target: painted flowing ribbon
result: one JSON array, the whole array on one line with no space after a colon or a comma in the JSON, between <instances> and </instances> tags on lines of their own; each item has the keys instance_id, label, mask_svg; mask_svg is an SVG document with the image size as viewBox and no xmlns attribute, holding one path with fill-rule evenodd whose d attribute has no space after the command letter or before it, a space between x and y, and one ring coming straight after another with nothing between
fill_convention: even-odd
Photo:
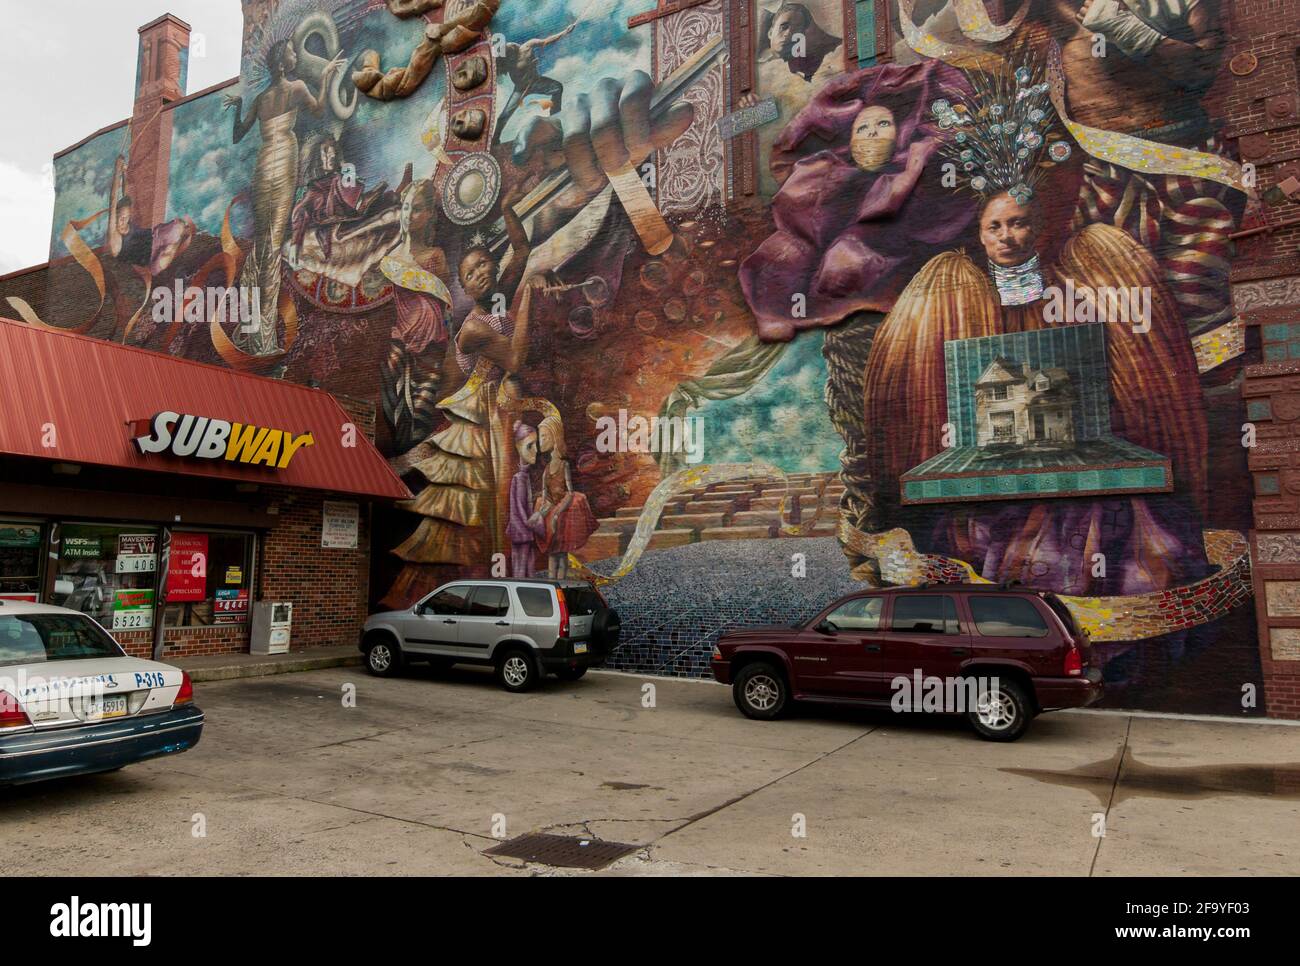
<instances>
[{"instance_id":1,"label":"painted flowing ribbon","mask_svg":"<svg viewBox=\"0 0 1300 966\"><path fill-rule=\"evenodd\" d=\"M1129 596L1094 597L1059 595L1094 642L1134 641L1182 631L1218 619L1249 598L1252 594L1249 550L1245 536L1237 531L1207 530L1203 533L1208 561L1219 569L1207 578L1185 586ZM986 584L994 583L980 575L965 561L917 551L907 530L898 528L878 533L866 533L841 520L839 538L846 552L876 560L883 582L894 585L966 582Z\"/></svg>"},{"instance_id":2,"label":"painted flowing ribbon","mask_svg":"<svg viewBox=\"0 0 1300 966\"><path fill-rule=\"evenodd\" d=\"M1086 153L1099 159L1131 170L1160 175L1176 175L1209 180L1229 186L1249 195L1254 195L1253 188L1245 184L1242 165L1220 155L1178 147L1092 127L1071 120L1066 110L1065 97L1065 83L1059 45L1054 41L1049 45L1048 64L1048 77L1052 102L1060 118L1073 138Z\"/></svg>"},{"instance_id":3,"label":"painted flowing ribbon","mask_svg":"<svg viewBox=\"0 0 1300 966\"><path fill-rule=\"evenodd\" d=\"M96 321L107 297L107 287L103 267L94 251L79 235L82 230L109 212L107 208L82 219L70 221L62 231L60 238L76 262L91 276L99 296L99 301L84 322L65 327L46 324L23 298L11 296L6 300L26 324L42 329L83 334L89 331Z\"/></svg>"}]
</instances>

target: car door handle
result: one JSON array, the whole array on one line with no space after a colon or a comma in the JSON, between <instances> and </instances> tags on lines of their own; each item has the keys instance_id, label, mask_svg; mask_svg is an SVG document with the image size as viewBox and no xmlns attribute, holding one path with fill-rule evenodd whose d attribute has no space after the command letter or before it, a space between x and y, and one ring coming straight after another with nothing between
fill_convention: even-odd
<instances>
[{"instance_id":1,"label":"car door handle","mask_svg":"<svg viewBox=\"0 0 1300 966\"><path fill-rule=\"evenodd\" d=\"M966 656L971 653L970 648L956 647L950 649L950 654L954 656Z\"/></svg>"},{"instance_id":2,"label":"car door handle","mask_svg":"<svg viewBox=\"0 0 1300 966\"><path fill-rule=\"evenodd\" d=\"M866 652L877 653L881 652L881 645L877 643L867 643L865 646Z\"/></svg>"},{"instance_id":3,"label":"car door handle","mask_svg":"<svg viewBox=\"0 0 1300 966\"><path fill-rule=\"evenodd\" d=\"M454 624L457 622L453 619L448 618L443 621L444 624Z\"/></svg>"},{"instance_id":4,"label":"car door handle","mask_svg":"<svg viewBox=\"0 0 1300 966\"><path fill-rule=\"evenodd\" d=\"M496 622L496 626L510 626L508 621L501 620Z\"/></svg>"}]
</instances>

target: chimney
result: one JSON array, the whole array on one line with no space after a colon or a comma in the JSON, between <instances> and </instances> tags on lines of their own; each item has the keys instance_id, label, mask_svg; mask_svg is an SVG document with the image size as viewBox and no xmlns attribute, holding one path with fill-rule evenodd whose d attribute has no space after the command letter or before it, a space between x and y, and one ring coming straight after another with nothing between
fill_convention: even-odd
<instances>
[{"instance_id":1,"label":"chimney","mask_svg":"<svg viewBox=\"0 0 1300 966\"><path fill-rule=\"evenodd\" d=\"M167 14L139 28L136 88L132 115L127 190L133 202L133 219L138 227L153 227L165 219L168 192L172 125L171 112L163 109L165 105L184 96L189 52L190 26L172 15Z\"/></svg>"}]
</instances>

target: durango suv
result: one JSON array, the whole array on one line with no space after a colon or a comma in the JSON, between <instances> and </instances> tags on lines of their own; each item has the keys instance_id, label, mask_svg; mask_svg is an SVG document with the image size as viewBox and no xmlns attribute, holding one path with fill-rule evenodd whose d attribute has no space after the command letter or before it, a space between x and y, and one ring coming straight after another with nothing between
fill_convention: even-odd
<instances>
[{"instance_id":1,"label":"durango suv","mask_svg":"<svg viewBox=\"0 0 1300 966\"><path fill-rule=\"evenodd\" d=\"M1102 674L1093 664L1090 640L1057 595L1008 585L946 584L870 590L843 597L802 626L740 629L723 635L714 649L710 666L717 681L732 684L734 700L743 714L756 719L777 719L793 701L842 703L965 714L977 733L989 741L1013 741L1022 735L1038 712L1091 705L1102 696Z\"/></svg>"},{"instance_id":2,"label":"durango suv","mask_svg":"<svg viewBox=\"0 0 1300 966\"><path fill-rule=\"evenodd\" d=\"M589 666L599 666L619 641L620 619L592 584L583 580L495 579L454 581L442 586L409 609L373 614L364 624L360 645L369 672L378 676L396 675L407 661L424 661L443 668L459 663L494 666L499 684L508 691L527 691L536 686L548 671L569 682L582 678Z\"/></svg>"}]
</instances>

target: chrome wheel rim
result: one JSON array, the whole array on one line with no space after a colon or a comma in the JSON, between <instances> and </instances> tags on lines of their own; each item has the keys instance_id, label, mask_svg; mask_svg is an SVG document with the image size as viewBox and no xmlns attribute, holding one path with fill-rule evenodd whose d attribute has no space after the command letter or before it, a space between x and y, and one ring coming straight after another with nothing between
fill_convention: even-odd
<instances>
[{"instance_id":1,"label":"chrome wheel rim","mask_svg":"<svg viewBox=\"0 0 1300 966\"><path fill-rule=\"evenodd\" d=\"M770 711L777 703L780 693L779 685L771 675L763 674L757 674L747 680L744 687L744 694L746 702L754 709L760 711Z\"/></svg>"},{"instance_id":2,"label":"chrome wheel rim","mask_svg":"<svg viewBox=\"0 0 1300 966\"><path fill-rule=\"evenodd\" d=\"M1015 703L1008 694L999 690L983 692L977 700L977 717L981 724L992 730L1001 731L1011 727L1017 716Z\"/></svg>"},{"instance_id":3,"label":"chrome wheel rim","mask_svg":"<svg viewBox=\"0 0 1300 966\"><path fill-rule=\"evenodd\" d=\"M377 671L385 671L391 666L392 660L392 655L388 645L380 644L371 648L369 655L369 659L371 668Z\"/></svg>"},{"instance_id":4,"label":"chrome wheel rim","mask_svg":"<svg viewBox=\"0 0 1300 966\"><path fill-rule=\"evenodd\" d=\"M518 655L512 655L505 660L503 667L503 676L508 684L515 687L522 685L528 678L528 666L526 661Z\"/></svg>"}]
</instances>

